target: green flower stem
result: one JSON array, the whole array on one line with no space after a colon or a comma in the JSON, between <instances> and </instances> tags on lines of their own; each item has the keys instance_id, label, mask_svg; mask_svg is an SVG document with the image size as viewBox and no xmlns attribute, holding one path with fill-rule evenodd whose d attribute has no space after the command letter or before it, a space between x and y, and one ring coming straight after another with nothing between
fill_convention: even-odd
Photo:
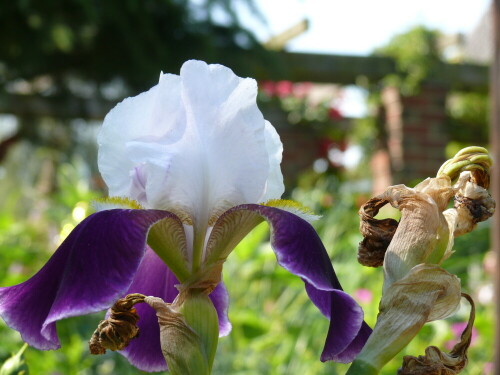
<instances>
[{"instance_id":1,"label":"green flower stem","mask_svg":"<svg viewBox=\"0 0 500 375\"><path fill-rule=\"evenodd\" d=\"M179 310L183 315L186 322L197 334L201 342L201 346L206 357L209 371L211 371L218 344L219 328L218 316L214 306L208 295L204 293L190 295L185 301Z\"/></svg>"},{"instance_id":2,"label":"green flower stem","mask_svg":"<svg viewBox=\"0 0 500 375\"><path fill-rule=\"evenodd\" d=\"M194 238L193 245L192 268L192 273L196 273L200 269L202 261L203 253L208 225L204 224L198 228L194 225Z\"/></svg>"},{"instance_id":3,"label":"green flower stem","mask_svg":"<svg viewBox=\"0 0 500 375\"><path fill-rule=\"evenodd\" d=\"M371 365L361 360L354 360L347 372L346 375L378 375L380 371Z\"/></svg>"}]
</instances>

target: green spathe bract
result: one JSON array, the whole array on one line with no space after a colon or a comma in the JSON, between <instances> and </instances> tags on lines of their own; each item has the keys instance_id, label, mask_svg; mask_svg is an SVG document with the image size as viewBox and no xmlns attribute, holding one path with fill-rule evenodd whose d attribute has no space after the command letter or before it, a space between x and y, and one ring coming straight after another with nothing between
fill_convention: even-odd
<instances>
[{"instance_id":1,"label":"green spathe bract","mask_svg":"<svg viewBox=\"0 0 500 375\"><path fill-rule=\"evenodd\" d=\"M219 326L217 313L211 300L205 293L196 293L187 298L179 310L183 315L186 322L199 336L202 349L206 359L210 373L216 353L219 334Z\"/></svg>"}]
</instances>

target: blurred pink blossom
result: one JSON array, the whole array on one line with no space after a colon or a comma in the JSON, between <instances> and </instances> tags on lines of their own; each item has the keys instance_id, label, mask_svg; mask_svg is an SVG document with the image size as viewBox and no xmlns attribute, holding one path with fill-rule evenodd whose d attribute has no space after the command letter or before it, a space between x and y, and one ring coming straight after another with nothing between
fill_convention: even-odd
<instances>
[{"instance_id":1,"label":"blurred pink blossom","mask_svg":"<svg viewBox=\"0 0 500 375\"><path fill-rule=\"evenodd\" d=\"M494 366L493 362L486 362L484 365L483 370L485 375L491 375L493 374Z\"/></svg>"},{"instance_id":2,"label":"blurred pink blossom","mask_svg":"<svg viewBox=\"0 0 500 375\"><path fill-rule=\"evenodd\" d=\"M275 87L275 83L272 81L261 81L259 85L262 91L267 95L271 97L274 96Z\"/></svg>"},{"instance_id":3,"label":"blurred pink blossom","mask_svg":"<svg viewBox=\"0 0 500 375\"><path fill-rule=\"evenodd\" d=\"M467 325L467 322L460 322L458 323L453 323L451 326L451 330L453 334L454 338L445 343L445 348L446 346L447 350L451 350L455 344L459 342L462 333L465 329ZM473 346L477 341L479 335L477 330L474 326L472 329L471 340L471 346Z\"/></svg>"},{"instance_id":4,"label":"blurred pink blossom","mask_svg":"<svg viewBox=\"0 0 500 375\"><path fill-rule=\"evenodd\" d=\"M302 98L306 97L309 93L313 85L311 82L298 82L293 85L293 95L298 98Z\"/></svg>"},{"instance_id":5,"label":"blurred pink blossom","mask_svg":"<svg viewBox=\"0 0 500 375\"><path fill-rule=\"evenodd\" d=\"M483 262L485 271L490 275L495 275L497 270L497 259L496 254L492 251L490 251L486 253L486 254Z\"/></svg>"},{"instance_id":6,"label":"blurred pink blossom","mask_svg":"<svg viewBox=\"0 0 500 375\"><path fill-rule=\"evenodd\" d=\"M328 111L328 117L332 120L337 121L342 120L343 117L341 113L337 108L333 107L330 107Z\"/></svg>"},{"instance_id":7,"label":"blurred pink blossom","mask_svg":"<svg viewBox=\"0 0 500 375\"><path fill-rule=\"evenodd\" d=\"M282 80L284 81L279 81L275 83L275 93L278 97L282 98L284 97L291 96L293 93L293 83L290 81Z\"/></svg>"},{"instance_id":8,"label":"blurred pink blossom","mask_svg":"<svg viewBox=\"0 0 500 375\"><path fill-rule=\"evenodd\" d=\"M359 288L361 289L357 289L354 294L355 299L362 303L369 303L372 301L373 297L373 295L371 291L367 289L363 288Z\"/></svg>"}]
</instances>

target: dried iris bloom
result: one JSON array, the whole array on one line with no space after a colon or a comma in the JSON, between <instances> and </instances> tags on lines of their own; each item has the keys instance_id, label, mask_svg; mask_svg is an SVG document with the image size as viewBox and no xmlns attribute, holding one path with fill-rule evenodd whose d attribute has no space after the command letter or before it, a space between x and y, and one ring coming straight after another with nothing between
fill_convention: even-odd
<instances>
[{"instance_id":1,"label":"dried iris bloom","mask_svg":"<svg viewBox=\"0 0 500 375\"><path fill-rule=\"evenodd\" d=\"M349 370L347 374L378 374L381 368L412 340L426 322L445 318L457 310L462 294L459 279L442 268L441 263L451 255L454 237L473 231L477 223L492 216L495 208L495 202L486 190L489 184L489 170L491 159L483 147L469 147L462 150L442 166L435 178L428 178L413 188L402 185L391 186L382 194L370 200L360 209L361 229L364 239L360 244L358 259L364 265L377 267L383 265L384 271L383 293L379 308L379 313L373 333ZM399 223L392 219L379 220L374 219L380 208L388 203L402 212ZM454 197L454 208L448 208L448 204ZM433 374L430 367L422 370L422 366L418 369ZM465 357L467 344L461 352ZM436 353L434 349L429 349L429 353ZM405 371L410 371L408 365Z\"/></svg>"}]
</instances>

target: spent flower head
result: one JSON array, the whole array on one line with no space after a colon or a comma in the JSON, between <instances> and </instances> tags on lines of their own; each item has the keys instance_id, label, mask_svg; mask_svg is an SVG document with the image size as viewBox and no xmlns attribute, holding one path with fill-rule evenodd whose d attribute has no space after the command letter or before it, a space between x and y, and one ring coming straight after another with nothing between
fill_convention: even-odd
<instances>
[{"instance_id":1,"label":"spent flower head","mask_svg":"<svg viewBox=\"0 0 500 375\"><path fill-rule=\"evenodd\" d=\"M389 186L384 193L371 199L360 209L361 229L364 238L359 247L358 259L363 265L376 267L383 266L384 272L383 292L376 324L373 333L349 370L348 374L377 374L381 368L412 340L426 322L445 318L455 312L462 296L460 280L441 267L442 262L453 254L454 237L473 231L477 223L491 217L496 205L486 189L489 185L489 170L491 159L483 147L467 147L442 165L435 178L427 178L412 189L402 185ZM447 368L446 373L455 374L462 370L467 361L466 352L471 340L474 309L472 300L471 318L461 341L448 356L435 347L429 347L423 360L406 359L401 374L441 374L438 369ZM386 204L390 204L401 211L401 218L399 222L392 219L379 220L375 218L380 208ZM453 197L455 206L448 209L448 204Z\"/></svg>"}]
</instances>

